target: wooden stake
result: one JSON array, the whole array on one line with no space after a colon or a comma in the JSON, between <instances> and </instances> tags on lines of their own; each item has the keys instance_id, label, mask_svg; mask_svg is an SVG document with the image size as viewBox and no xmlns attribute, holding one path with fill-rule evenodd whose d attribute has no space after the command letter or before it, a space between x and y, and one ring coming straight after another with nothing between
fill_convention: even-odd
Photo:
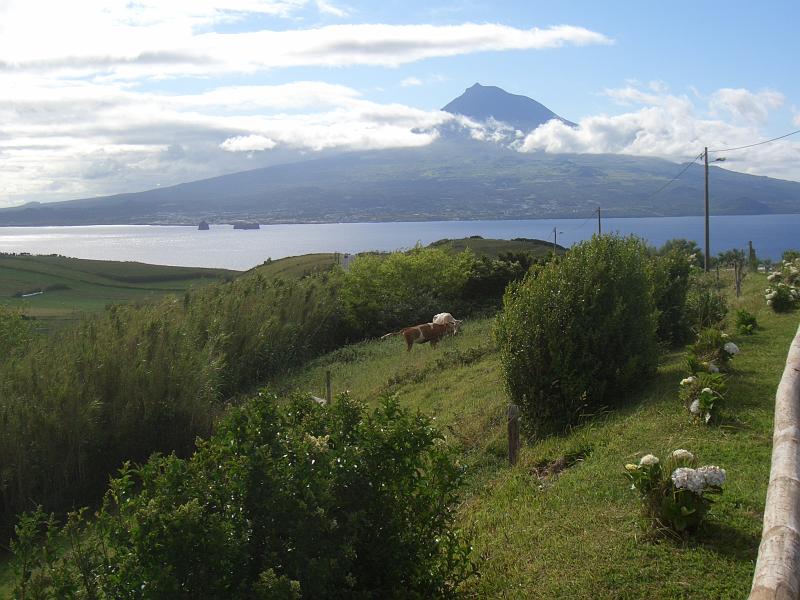
<instances>
[{"instance_id":1,"label":"wooden stake","mask_svg":"<svg viewBox=\"0 0 800 600\"><path fill-rule=\"evenodd\" d=\"M515 465L517 463L520 446L519 417L520 413L518 405L510 404L507 410L508 432L508 459L511 465Z\"/></svg>"},{"instance_id":2,"label":"wooden stake","mask_svg":"<svg viewBox=\"0 0 800 600\"><path fill-rule=\"evenodd\" d=\"M326 400L329 406L332 401L332 384L331 371L326 369Z\"/></svg>"}]
</instances>

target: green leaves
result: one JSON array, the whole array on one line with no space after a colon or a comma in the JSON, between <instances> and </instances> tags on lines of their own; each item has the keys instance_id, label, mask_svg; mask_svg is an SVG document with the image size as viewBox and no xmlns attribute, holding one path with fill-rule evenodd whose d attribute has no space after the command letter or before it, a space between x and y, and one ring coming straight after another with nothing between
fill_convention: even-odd
<instances>
[{"instance_id":1,"label":"green leaves","mask_svg":"<svg viewBox=\"0 0 800 600\"><path fill-rule=\"evenodd\" d=\"M557 432L578 421L585 415L623 402L625 392L641 384L654 372L657 358L656 313L646 247L639 239L614 236L595 236L589 241L576 245L561 259L549 263L517 286L509 286L504 299L504 310L498 318L496 331L506 386L512 398L524 410L526 426L531 433L542 434Z\"/></svg>"},{"instance_id":2,"label":"green leaves","mask_svg":"<svg viewBox=\"0 0 800 600\"><path fill-rule=\"evenodd\" d=\"M87 528L58 561L60 572L79 594L88 594L90 581L96 598L232 599L271 598L394 598L400 589L407 598L453 598L460 583L474 574L467 541L454 530L455 509L463 474L429 418L403 409L395 399L386 397L372 413L346 395L324 408L299 395L284 401L264 391L257 398L229 412L215 435L200 444L191 459L157 455L137 469L126 468L112 481L104 504L91 526L80 516L80 525ZM45 518L42 514L23 517L15 550L25 565L22 583L30 586L35 573L44 590L54 589L34 535ZM52 599L60 597L49 591L37 597ZM54 522L46 530L56 532Z\"/></svg>"}]
</instances>

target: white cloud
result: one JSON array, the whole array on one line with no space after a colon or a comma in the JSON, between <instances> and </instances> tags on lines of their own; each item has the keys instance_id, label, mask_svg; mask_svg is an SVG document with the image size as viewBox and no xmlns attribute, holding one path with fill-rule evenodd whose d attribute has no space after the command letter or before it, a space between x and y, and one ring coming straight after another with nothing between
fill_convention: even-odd
<instances>
[{"instance_id":1,"label":"white cloud","mask_svg":"<svg viewBox=\"0 0 800 600\"><path fill-rule=\"evenodd\" d=\"M423 85L423 81L416 77L408 77L403 79L400 84L402 87L406 87L419 86Z\"/></svg>"},{"instance_id":2,"label":"white cloud","mask_svg":"<svg viewBox=\"0 0 800 600\"><path fill-rule=\"evenodd\" d=\"M633 85L620 89L606 90L606 94L624 103L641 105L635 110L614 116L602 115L585 117L575 129L555 120L546 123L529 134L518 147L525 152L540 150L553 153L615 153L661 157L677 161L690 160L705 148L721 148L742 146L768 138L758 127L772 111L783 104L783 96L776 92L750 92L746 90L721 89L711 95L707 107L697 105L689 97L669 94L664 87L644 91ZM744 172L799 180L800 143L788 140L781 141L726 155L726 167ZM723 108L732 121L726 121L717 117Z\"/></svg>"},{"instance_id":3,"label":"white cloud","mask_svg":"<svg viewBox=\"0 0 800 600\"><path fill-rule=\"evenodd\" d=\"M273 139L259 135L249 135L245 136L237 136L229 138L220 144L221 149L233 152L252 151L260 151L273 149L278 144Z\"/></svg>"},{"instance_id":4,"label":"white cloud","mask_svg":"<svg viewBox=\"0 0 800 600\"><path fill-rule=\"evenodd\" d=\"M18 85L8 85L13 77L0 74L0 176L3 182L0 205L74 198L152 188L157 184L168 185L289 160L297 160L297 152L336 149L362 149L426 145L436 139L438 126L455 118L439 111L425 111L398 104L380 104L363 99L357 90L344 86L310 81L271 86L243 86L221 87L194 95L172 95L141 92L123 85L61 80L32 75L13 78Z\"/></svg>"},{"instance_id":5,"label":"white cloud","mask_svg":"<svg viewBox=\"0 0 800 600\"><path fill-rule=\"evenodd\" d=\"M711 110L717 113L726 113L735 120L739 122L762 124L766 121L770 111L781 107L785 100L783 94L769 89L754 93L746 89L723 88L713 93L710 99Z\"/></svg>"},{"instance_id":6,"label":"white cloud","mask_svg":"<svg viewBox=\"0 0 800 600\"><path fill-rule=\"evenodd\" d=\"M612 42L605 35L579 27L564 25L540 29L522 29L495 24L425 25L352 24L280 31L264 30L235 33L220 33L198 29L199 25L217 22L226 15L233 19L237 13L221 13L211 5L192 14L186 6L180 18L168 19L169 14L154 13L152 20L132 23L130 18L118 12L70 12L72 5L59 4L55 14L44 20L27 8L22 15L6 10L4 27L0 32L0 69L10 72L33 71L71 75L100 75L126 79L244 73L288 67L369 65L378 66L396 66L425 59L491 51L532 50L574 45L607 44ZM287 3L268 3L270 8L287 7Z\"/></svg>"},{"instance_id":7,"label":"white cloud","mask_svg":"<svg viewBox=\"0 0 800 600\"><path fill-rule=\"evenodd\" d=\"M337 17L344 17L349 15L350 11L347 9L336 5L326 0L316 0L316 5L318 9L321 13L331 15Z\"/></svg>"}]
</instances>

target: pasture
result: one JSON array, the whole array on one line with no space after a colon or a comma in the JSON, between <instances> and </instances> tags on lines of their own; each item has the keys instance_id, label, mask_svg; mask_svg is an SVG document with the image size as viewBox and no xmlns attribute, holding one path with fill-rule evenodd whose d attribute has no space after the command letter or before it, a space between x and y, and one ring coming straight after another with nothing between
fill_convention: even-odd
<instances>
[{"instance_id":1,"label":"pasture","mask_svg":"<svg viewBox=\"0 0 800 600\"><path fill-rule=\"evenodd\" d=\"M499 357L492 340L492 319L465 322L462 334L439 345L436 351L422 345L408 352L398 338L351 345L317 359L303 369L273 383L279 389L294 389L324 396L325 372L331 370L334 394L344 391L371 403L383 393L397 394L402 403L432 416L458 449L469 474L460 512L460 525L474 536L474 554L483 575L464 591L478 598L744 598L748 593L761 532L761 520L769 474L774 394L797 323L797 313L775 314L764 305L762 292L766 284L764 276L751 273L745 281L743 298L730 297L731 314L740 306L756 314L760 327L754 336L738 336L728 327L741 351L734 360L721 425L709 428L693 423L678 399L678 383L685 374L682 347L664 353L657 376L618 410L597 415L564 435L524 441L518 465L510 468L506 462L505 413L507 402L501 381ZM638 497L623 476L623 465L651 452L662 456L678 447L693 451L704 464L717 464L728 470L728 482L706 525L696 536L684 539L655 534L643 525Z\"/></svg>"},{"instance_id":2,"label":"pasture","mask_svg":"<svg viewBox=\"0 0 800 600\"><path fill-rule=\"evenodd\" d=\"M238 272L218 269L177 267L137 263L78 259L58 256L0 255L0 304L22 311L25 315L41 322L43 329L53 329L78 320L82 315L102 311L109 303L151 302L171 293L181 293L193 287L236 276Z\"/></svg>"}]
</instances>

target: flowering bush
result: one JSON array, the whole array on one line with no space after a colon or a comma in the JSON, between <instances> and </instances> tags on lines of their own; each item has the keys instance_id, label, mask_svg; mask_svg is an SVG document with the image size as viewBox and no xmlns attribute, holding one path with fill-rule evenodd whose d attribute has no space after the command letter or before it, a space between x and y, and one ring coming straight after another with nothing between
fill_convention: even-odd
<instances>
[{"instance_id":1,"label":"flowering bush","mask_svg":"<svg viewBox=\"0 0 800 600\"><path fill-rule=\"evenodd\" d=\"M728 335L718 329L708 328L699 332L697 342L687 347L687 355L686 360L689 370L694 374L703 371L714 373L727 371L731 358L739 352L738 346L730 340Z\"/></svg>"},{"instance_id":2,"label":"flowering bush","mask_svg":"<svg viewBox=\"0 0 800 600\"><path fill-rule=\"evenodd\" d=\"M724 393L726 386L724 378L720 373L700 372L682 380L680 386L679 396L687 409L693 417L707 424L718 417L720 407L724 398Z\"/></svg>"},{"instance_id":3,"label":"flowering bush","mask_svg":"<svg viewBox=\"0 0 800 600\"><path fill-rule=\"evenodd\" d=\"M785 312L793 309L800 298L800 290L779 281L774 288L770 287L765 290L765 298L767 306L771 307L776 312Z\"/></svg>"},{"instance_id":4,"label":"flowering bush","mask_svg":"<svg viewBox=\"0 0 800 600\"><path fill-rule=\"evenodd\" d=\"M782 262L782 270L774 272L767 276L767 280L773 285L765 290L765 296L766 304L776 312L783 312L793 309L800 301L800 259L790 254L787 261L786 257Z\"/></svg>"},{"instance_id":5,"label":"flowering bush","mask_svg":"<svg viewBox=\"0 0 800 600\"><path fill-rule=\"evenodd\" d=\"M673 452L663 464L656 456L649 454L643 457L638 464L626 464L625 470L627 478L631 481L632 489L636 489L644 503L645 514L658 526L667 527L677 532L682 532L696 529L703 521L713 503L712 495L722 493L722 487L726 479L726 471L714 465L697 467L697 461L692 453L682 448Z\"/></svg>"}]
</instances>

